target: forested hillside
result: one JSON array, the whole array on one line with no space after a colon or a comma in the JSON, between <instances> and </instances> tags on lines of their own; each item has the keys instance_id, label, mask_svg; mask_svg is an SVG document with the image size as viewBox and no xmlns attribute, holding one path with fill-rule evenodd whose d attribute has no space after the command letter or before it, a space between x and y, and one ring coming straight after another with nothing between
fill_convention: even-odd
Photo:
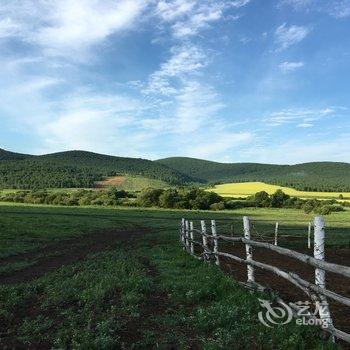
<instances>
[{"instance_id":1,"label":"forested hillside","mask_svg":"<svg viewBox=\"0 0 350 350\"><path fill-rule=\"evenodd\" d=\"M346 163L328 162L318 162L293 165L279 165L248 163L220 163L191 158L181 157L175 157L158 160L157 162L168 166L190 177L195 178L204 183L219 183L232 182L259 181L293 188L304 191L350 191L350 164Z\"/></svg>"},{"instance_id":2,"label":"forested hillside","mask_svg":"<svg viewBox=\"0 0 350 350\"><path fill-rule=\"evenodd\" d=\"M31 157L31 156L26 154L16 153L8 151L5 150L0 148L0 161L5 160L19 160Z\"/></svg>"},{"instance_id":3,"label":"forested hillside","mask_svg":"<svg viewBox=\"0 0 350 350\"><path fill-rule=\"evenodd\" d=\"M12 153L12 157L8 157L8 152L0 149L0 188L19 188L23 189L34 188L61 188L84 187L93 187L96 181L100 180L107 176L112 176L128 174L133 175L141 175L145 177L162 180L170 184L182 184L190 180L188 177L177 172L162 164L143 159L139 159L108 156L89 152L79 151L74 151L64 152L40 156L25 156L18 154L17 159L15 153Z\"/></svg>"},{"instance_id":4,"label":"forested hillside","mask_svg":"<svg viewBox=\"0 0 350 350\"><path fill-rule=\"evenodd\" d=\"M214 183L258 181L289 187L304 191L350 191L350 164L344 163L327 162L309 163L294 165L279 165L248 163L220 163L197 159L177 157L153 161L142 159L128 158L111 156L82 151L70 151L38 156L34 156L10 152L0 149L0 188L17 188L21 189L50 188L67 188L82 187L87 188L94 187L95 183L108 176L127 175L140 175L147 178L161 180L171 185L181 185L191 183Z\"/></svg>"}]
</instances>

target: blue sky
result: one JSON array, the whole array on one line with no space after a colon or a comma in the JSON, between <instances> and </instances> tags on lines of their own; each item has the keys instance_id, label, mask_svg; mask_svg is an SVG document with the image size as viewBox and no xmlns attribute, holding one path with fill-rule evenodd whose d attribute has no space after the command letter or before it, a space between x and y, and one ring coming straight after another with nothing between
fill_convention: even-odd
<instances>
[{"instance_id":1,"label":"blue sky","mask_svg":"<svg viewBox=\"0 0 350 350\"><path fill-rule=\"evenodd\" d=\"M309 161L329 160L350 162L350 0L97 0L46 1L42 0L0 0L0 147L15 151L39 154L72 149L80 149L109 154L154 159L172 156L189 156L227 162L299 163Z\"/></svg>"}]
</instances>

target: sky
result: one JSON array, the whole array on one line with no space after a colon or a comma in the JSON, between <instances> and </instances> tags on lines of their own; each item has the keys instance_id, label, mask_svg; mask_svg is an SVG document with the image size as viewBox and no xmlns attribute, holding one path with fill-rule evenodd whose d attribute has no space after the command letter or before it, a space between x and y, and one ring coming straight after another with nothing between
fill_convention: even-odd
<instances>
[{"instance_id":1,"label":"sky","mask_svg":"<svg viewBox=\"0 0 350 350\"><path fill-rule=\"evenodd\" d=\"M114 155L154 159L176 156L187 156L223 162L252 162L290 164L312 161L350 161L350 0L69 0L0 0L0 148L26 153L39 154L78 149Z\"/></svg>"}]
</instances>

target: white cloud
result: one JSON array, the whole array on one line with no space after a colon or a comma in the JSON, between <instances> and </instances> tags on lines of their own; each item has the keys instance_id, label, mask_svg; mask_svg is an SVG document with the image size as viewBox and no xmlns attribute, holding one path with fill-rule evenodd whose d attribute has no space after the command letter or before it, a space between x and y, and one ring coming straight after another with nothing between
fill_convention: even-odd
<instances>
[{"instance_id":1,"label":"white cloud","mask_svg":"<svg viewBox=\"0 0 350 350\"><path fill-rule=\"evenodd\" d=\"M56 109L57 106L52 106L52 117L36 126L38 131L44 140L44 148L46 152L64 149L81 149L99 152L110 153L133 156L140 154L143 144L152 135L141 130L138 126L139 113L142 108L140 101L126 96L115 94L104 95L85 90L78 91L68 98L61 101L60 107Z\"/></svg>"},{"instance_id":2,"label":"white cloud","mask_svg":"<svg viewBox=\"0 0 350 350\"><path fill-rule=\"evenodd\" d=\"M279 66L280 70L284 73L286 73L294 71L304 66L304 63L302 62L292 62L284 61L286 62L282 62Z\"/></svg>"},{"instance_id":3,"label":"white cloud","mask_svg":"<svg viewBox=\"0 0 350 350\"><path fill-rule=\"evenodd\" d=\"M105 39L110 35L130 28L150 1L140 0L122 0L118 1L108 0L82 0L60 1L28 0L23 1L16 0L4 5L0 5L0 13L5 19L0 22L0 36L16 36L20 39L32 44L41 46L46 54L57 56L68 56L77 55Z\"/></svg>"},{"instance_id":4,"label":"white cloud","mask_svg":"<svg viewBox=\"0 0 350 350\"><path fill-rule=\"evenodd\" d=\"M208 122L214 123L219 112L224 106L214 88L209 84L204 83L200 81L203 76L203 71L208 65L210 60L204 51L197 46L186 44L172 47L170 59L161 64L159 70L150 75L148 84L146 88L142 90L143 94L148 98L152 98L154 102L154 112L160 114L158 118L149 118L142 123L144 127L148 126L154 130L177 134L181 133L186 134L197 131L204 127Z\"/></svg>"},{"instance_id":5,"label":"white cloud","mask_svg":"<svg viewBox=\"0 0 350 350\"><path fill-rule=\"evenodd\" d=\"M182 149L184 155L199 158L212 159L216 161L224 160L227 161L237 161L228 154L236 154L239 148L248 144L253 140L254 136L251 132L232 132L219 129L209 129L209 131L205 132L198 136L194 135L191 143L187 143ZM226 154L226 157L221 155Z\"/></svg>"},{"instance_id":6,"label":"white cloud","mask_svg":"<svg viewBox=\"0 0 350 350\"><path fill-rule=\"evenodd\" d=\"M291 125L295 125L299 127L309 127L313 126L315 122L326 117L335 113L335 108L325 108L323 109L288 109L273 113L268 116L265 120L269 126L274 126Z\"/></svg>"},{"instance_id":7,"label":"white cloud","mask_svg":"<svg viewBox=\"0 0 350 350\"><path fill-rule=\"evenodd\" d=\"M159 70L150 75L148 86L144 91L146 93L152 93L161 94L169 96L177 93L177 85L175 81L177 81L189 75L198 74L198 72L208 64L208 59L205 53L199 47L187 45L172 48L171 57L166 62L161 65Z\"/></svg>"},{"instance_id":8,"label":"white cloud","mask_svg":"<svg viewBox=\"0 0 350 350\"><path fill-rule=\"evenodd\" d=\"M276 29L275 34L275 41L278 46L279 50L283 50L289 47L290 46L300 42L301 41L309 34L310 30L306 27L293 25L289 26L288 27L286 23L284 23Z\"/></svg>"},{"instance_id":9,"label":"white cloud","mask_svg":"<svg viewBox=\"0 0 350 350\"><path fill-rule=\"evenodd\" d=\"M325 9L329 15L330 15L336 18L344 18L350 16L350 0L341 0L337 1L333 1L327 5Z\"/></svg>"},{"instance_id":10,"label":"white cloud","mask_svg":"<svg viewBox=\"0 0 350 350\"><path fill-rule=\"evenodd\" d=\"M314 126L314 124L310 123L301 123L297 125L297 127L304 128L308 128Z\"/></svg>"},{"instance_id":11,"label":"white cloud","mask_svg":"<svg viewBox=\"0 0 350 350\"><path fill-rule=\"evenodd\" d=\"M172 21L187 14L191 13L191 12L194 8L196 4L196 1L182 0L177 0L173 1L160 1L157 5L156 13L164 20L167 21Z\"/></svg>"},{"instance_id":12,"label":"white cloud","mask_svg":"<svg viewBox=\"0 0 350 350\"><path fill-rule=\"evenodd\" d=\"M225 11L231 8L239 8L247 5L251 0L221 1L202 1L194 0L190 1L182 0L171 0L169 1L160 1L158 4L156 14L164 21L172 24L172 33L175 38L182 39L196 35L202 30L208 28L210 24L219 20L223 17Z\"/></svg>"},{"instance_id":13,"label":"white cloud","mask_svg":"<svg viewBox=\"0 0 350 350\"><path fill-rule=\"evenodd\" d=\"M204 28L208 27L209 23L214 22L218 20L222 17L223 13L223 8L219 4L215 4L210 6L203 6L199 9L197 13L193 14L190 18L185 21L175 23L172 28L174 37L180 38L197 35L200 30Z\"/></svg>"},{"instance_id":14,"label":"white cloud","mask_svg":"<svg viewBox=\"0 0 350 350\"><path fill-rule=\"evenodd\" d=\"M184 83L184 85L181 90L175 98L177 107L174 122L174 131L181 133L190 133L195 131L207 124L214 124L217 117L217 113L224 107L214 89L209 86L206 86L195 81L189 81Z\"/></svg>"},{"instance_id":15,"label":"white cloud","mask_svg":"<svg viewBox=\"0 0 350 350\"><path fill-rule=\"evenodd\" d=\"M333 17L338 18L344 18L350 16L350 0L334 0L330 1L318 0L280 0L278 4L280 8L284 6L291 6L294 10L299 11L301 10L309 12L311 11L325 13Z\"/></svg>"},{"instance_id":16,"label":"white cloud","mask_svg":"<svg viewBox=\"0 0 350 350\"><path fill-rule=\"evenodd\" d=\"M254 157L255 161L264 163L285 164L296 164L305 162L326 161L337 161L342 162L350 160L349 155L350 134L338 134L335 141L324 140L324 137L310 134L308 137L307 142L305 142L305 135L302 139L293 138L285 140L279 140L278 144L270 143L261 145L261 146L243 150L245 157Z\"/></svg>"},{"instance_id":17,"label":"white cloud","mask_svg":"<svg viewBox=\"0 0 350 350\"><path fill-rule=\"evenodd\" d=\"M12 19L8 17L1 20L0 21L0 39L3 38L11 37L17 35L20 29L20 25L12 20Z\"/></svg>"},{"instance_id":18,"label":"white cloud","mask_svg":"<svg viewBox=\"0 0 350 350\"><path fill-rule=\"evenodd\" d=\"M249 3L250 3L251 0L234 0L230 2L229 1L228 6L230 6L238 8L245 6Z\"/></svg>"},{"instance_id":19,"label":"white cloud","mask_svg":"<svg viewBox=\"0 0 350 350\"><path fill-rule=\"evenodd\" d=\"M279 6L280 7L284 5L288 5L293 7L295 10L306 9L315 2L313 1L315 0L280 0L278 4Z\"/></svg>"}]
</instances>

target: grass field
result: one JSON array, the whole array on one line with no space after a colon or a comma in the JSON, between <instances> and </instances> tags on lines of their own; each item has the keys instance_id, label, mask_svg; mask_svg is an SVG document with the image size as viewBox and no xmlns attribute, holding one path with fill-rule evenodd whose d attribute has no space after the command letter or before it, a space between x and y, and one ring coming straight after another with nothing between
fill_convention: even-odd
<instances>
[{"instance_id":1,"label":"grass field","mask_svg":"<svg viewBox=\"0 0 350 350\"><path fill-rule=\"evenodd\" d=\"M184 216L194 220L197 226L199 219L217 219L220 230L228 230L233 223L237 235L241 230L241 216L247 213L253 220L259 233L272 234L274 221L280 220L282 232L304 235L307 223L312 217L295 210L269 209L250 209L221 213L191 211L91 208L73 208L15 205L0 205L0 347L98 349L151 349L155 348L202 349L264 348L269 349L319 349L323 348L317 329L291 324L272 329L263 326L258 322L257 314L260 309L257 297L238 286L233 279L214 266L198 262L182 251L178 241L178 221ZM350 212L331 214L327 219L327 231L334 244L339 244L349 239L350 229Z\"/></svg>"},{"instance_id":2,"label":"grass field","mask_svg":"<svg viewBox=\"0 0 350 350\"><path fill-rule=\"evenodd\" d=\"M321 199L339 199L339 195L342 193L344 200L350 200L350 192L339 193L341 192L315 192L299 191L292 188L274 185L267 184L262 182L246 182L244 183L230 183L218 185L211 189L210 190L215 192L225 197L246 197L250 195L254 194L260 191L265 191L270 194L273 194L276 190L281 189L288 195L306 199L312 198Z\"/></svg>"}]
</instances>

